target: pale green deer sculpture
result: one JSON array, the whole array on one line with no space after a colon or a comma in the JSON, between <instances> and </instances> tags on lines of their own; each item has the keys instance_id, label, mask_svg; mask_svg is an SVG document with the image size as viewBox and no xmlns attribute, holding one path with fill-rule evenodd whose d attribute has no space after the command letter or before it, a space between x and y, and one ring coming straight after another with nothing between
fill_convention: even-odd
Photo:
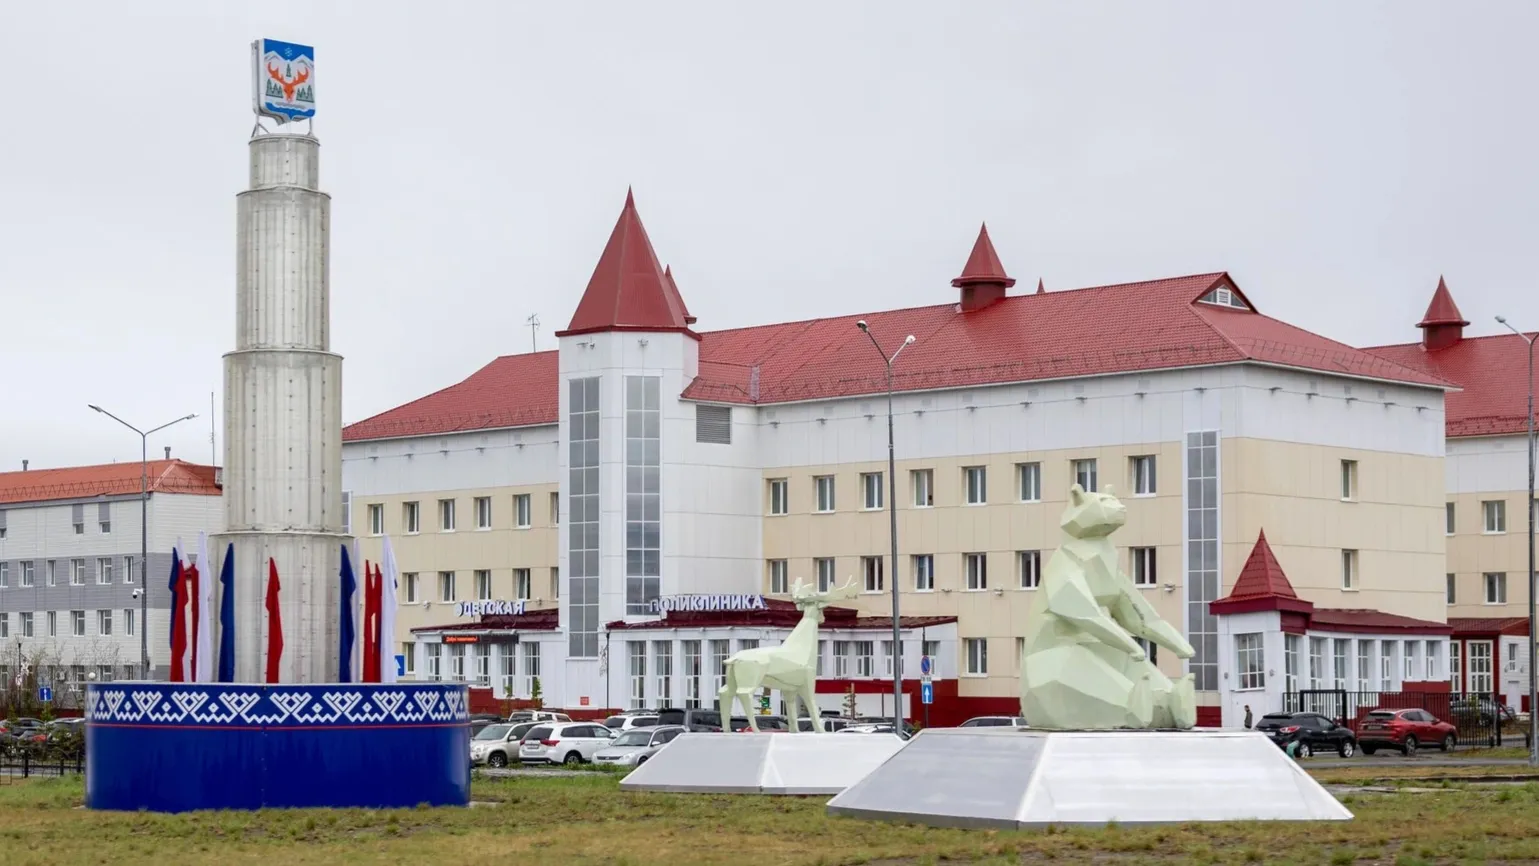
<instances>
[{"instance_id":1,"label":"pale green deer sculpture","mask_svg":"<svg viewBox=\"0 0 1539 866\"><path fill-rule=\"evenodd\" d=\"M758 731L753 701L756 693L764 687L780 689L787 702L791 732L798 732L798 702L810 717L815 732L826 732L815 702L818 640L817 631L823 620L823 609L837 601L856 597L860 591L851 577L844 586L821 593L815 591L798 577L791 588L792 601L803 614L801 620L781 645L740 650L726 661L723 686L717 695L724 730L730 730L729 724L735 699L740 702L752 730Z\"/></svg>"},{"instance_id":2,"label":"pale green deer sculpture","mask_svg":"<svg viewBox=\"0 0 1539 866\"><path fill-rule=\"evenodd\" d=\"M1126 510L1108 485L1104 493L1086 492L1077 484L1070 489L1069 501L1060 522L1064 535L1043 574L1037 597L1026 618L1020 684L1021 712L1033 729L1068 730L1127 729L1189 729L1195 725L1196 708L1194 682L1191 673L1171 681L1151 662L1135 637L1165 648L1183 660L1195 653L1178 629L1161 619L1131 580L1120 570L1117 550L1109 536L1125 524Z\"/></svg>"}]
</instances>

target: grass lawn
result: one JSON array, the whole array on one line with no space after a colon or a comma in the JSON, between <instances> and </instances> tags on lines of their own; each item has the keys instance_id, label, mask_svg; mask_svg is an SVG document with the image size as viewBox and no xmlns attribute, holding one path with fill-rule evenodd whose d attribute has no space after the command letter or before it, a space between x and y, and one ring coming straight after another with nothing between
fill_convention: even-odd
<instances>
[{"instance_id":1,"label":"grass lawn","mask_svg":"<svg viewBox=\"0 0 1539 866\"><path fill-rule=\"evenodd\" d=\"M1478 863L1539 860L1539 785L1455 786L1429 793L1361 794L1344 799L1359 818L1338 824L1233 824L1016 833L942 830L825 817L822 799L620 793L615 775L591 774L573 778L516 778L475 781L473 798L492 805L463 809L269 811L256 813L204 813L178 816L85 811L80 780L35 780L0 785L0 864L7 866L74 866L78 864L345 864L349 866L412 863L644 866L830 864L1010 864L1045 861L1068 864L1232 863L1367 864Z\"/></svg>"}]
</instances>

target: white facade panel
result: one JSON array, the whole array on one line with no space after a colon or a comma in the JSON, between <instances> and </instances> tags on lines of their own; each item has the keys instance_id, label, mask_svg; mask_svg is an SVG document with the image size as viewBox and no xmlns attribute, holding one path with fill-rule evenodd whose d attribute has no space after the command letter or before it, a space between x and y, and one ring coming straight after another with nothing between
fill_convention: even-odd
<instances>
[{"instance_id":1,"label":"white facade panel","mask_svg":"<svg viewBox=\"0 0 1539 866\"><path fill-rule=\"evenodd\" d=\"M1468 438L1448 440L1445 467L1449 495L1520 490L1526 489L1528 460L1525 453L1526 433L1521 435Z\"/></svg>"},{"instance_id":2,"label":"white facade panel","mask_svg":"<svg viewBox=\"0 0 1539 866\"><path fill-rule=\"evenodd\" d=\"M430 436L345 443L343 447L343 486L357 498L420 491L447 491L476 488L551 484L560 481L560 436L557 424L539 426Z\"/></svg>"}]
</instances>

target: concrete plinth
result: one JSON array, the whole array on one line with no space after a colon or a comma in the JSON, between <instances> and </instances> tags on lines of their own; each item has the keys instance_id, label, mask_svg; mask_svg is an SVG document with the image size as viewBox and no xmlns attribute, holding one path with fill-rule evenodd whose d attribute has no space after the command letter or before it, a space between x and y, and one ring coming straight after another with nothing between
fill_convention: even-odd
<instances>
[{"instance_id":1,"label":"concrete plinth","mask_svg":"<svg viewBox=\"0 0 1539 866\"><path fill-rule=\"evenodd\" d=\"M692 733L684 733L621 781L620 789L628 791L794 795L831 795L844 791L898 752L904 742L893 734L795 733Z\"/></svg>"},{"instance_id":2,"label":"concrete plinth","mask_svg":"<svg viewBox=\"0 0 1539 866\"><path fill-rule=\"evenodd\" d=\"M982 729L935 729L922 732L889 760L829 802L828 814L940 826L1008 829L1063 825L1137 824L1243 820L1351 820L1352 814L1263 734L1250 732L1188 731L1152 732L1040 732Z\"/></svg>"}]
</instances>

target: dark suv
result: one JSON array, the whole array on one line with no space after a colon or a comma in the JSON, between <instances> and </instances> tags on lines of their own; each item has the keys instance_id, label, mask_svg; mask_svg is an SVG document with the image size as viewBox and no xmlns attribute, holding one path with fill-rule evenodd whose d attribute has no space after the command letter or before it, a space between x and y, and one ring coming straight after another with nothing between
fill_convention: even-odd
<instances>
[{"instance_id":1,"label":"dark suv","mask_svg":"<svg viewBox=\"0 0 1539 866\"><path fill-rule=\"evenodd\" d=\"M664 708L658 712L657 725L678 725L695 732L722 732L722 722L721 715L717 710Z\"/></svg>"},{"instance_id":2,"label":"dark suv","mask_svg":"<svg viewBox=\"0 0 1539 866\"><path fill-rule=\"evenodd\" d=\"M1296 755L1303 759L1321 752L1333 751L1345 758L1351 758L1357 751L1357 740L1352 730L1318 713L1300 712L1296 713L1268 713L1255 724L1255 730L1267 734L1270 739L1280 747L1285 748L1291 743L1297 743Z\"/></svg>"}]
</instances>

